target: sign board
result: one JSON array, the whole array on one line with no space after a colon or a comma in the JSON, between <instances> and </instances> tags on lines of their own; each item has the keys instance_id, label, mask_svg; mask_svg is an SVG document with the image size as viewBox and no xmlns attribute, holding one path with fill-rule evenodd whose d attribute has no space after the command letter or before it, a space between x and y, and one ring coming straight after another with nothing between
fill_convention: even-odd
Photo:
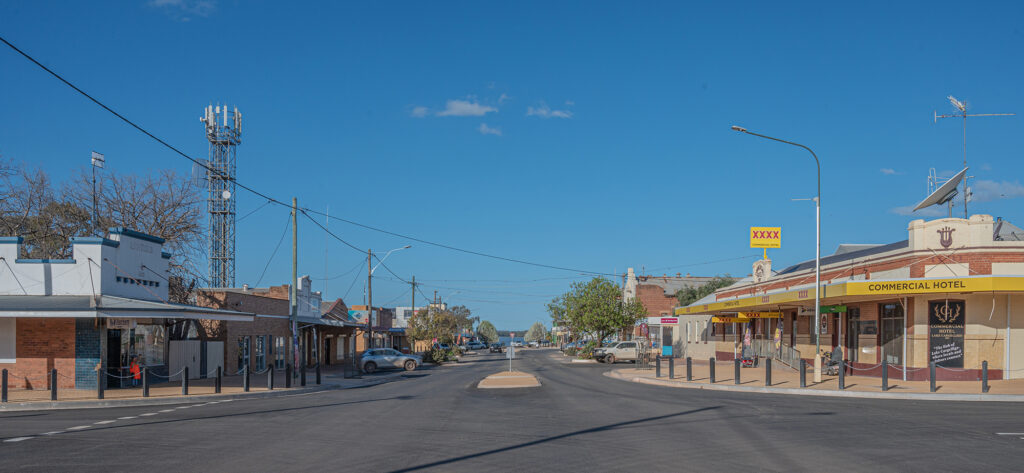
<instances>
[{"instance_id":1,"label":"sign board","mask_svg":"<svg viewBox=\"0 0 1024 473\"><path fill-rule=\"evenodd\" d=\"M676 317L661 317L660 319L660 323L663 324L677 324L678 322L678 318Z\"/></svg>"},{"instance_id":2,"label":"sign board","mask_svg":"<svg viewBox=\"0 0 1024 473\"><path fill-rule=\"evenodd\" d=\"M986 281L982 279L960 278L956 279L927 279L923 280L883 281L876 282L866 281L846 282L846 295L896 295L906 293L932 293L955 292L971 292L993 290L991 281Z\"/></svg>"},{"instance_id":3,"label":"sign board","mask_svg":"<svg viewBox=\"0 0 1024 473\"><path fill-rule=\"evenodd\" d=\"M673 347L670 345L665 345L663 346L662 347L662 351L661 355L664 356L672 356L673 352Z\"/></svg>"},{"instance_id":4,"label":"sign board","mask_svg":"<svg viewBox=\"0 0 1024 473\"><path fill-rule=\"evenodd\" d=\"M711 322L714 323L745 323L750 321L751 319L743 317L719 316L713 316Z\"/></svg>"},{"instance_id":5,"label":"sign board","mask_svg":"<svg viewBox=\"0 0 1024 473\"><path fill-rule=\"evenodd\" d=\"M843 305L830 305L828 306L820 306L820 313L843 313L847 312L847 306Z\"/></svg>"},{"instance_id":6,"label":"sign board","mask_svg":"<svg viewBox=\"0 0 1024 473\"><path fill-rule=\"evenodd\" d=\"M930 360L943 367L950 368L963 368L964 364L965 310L965 302L961 300L941 300L929 302L928 309Z\"/></svg>"},{"instance_id":7,"label":"sign board","mask_svg":"<svg viewBox=\"0 0 1024 473\"><path fill-rule=\"evenodd\" d=\"M762 319L777 318L781 318L782 314L781 312L739 312L737 317L743 317L751 319L757 318Z\"/></svg>"},{"instance_id":8,"label":"sign board","mask_svg":"<svg viewBox=\"0 0 1024 473\"><path fill-rule=\"evenodd\" d=\"M128 318L107 318L107 329L130 329L135 328L135 320Z\"/></svg>"},{"instance_id":9,"label":"sign board","mask_svg":"<svg viewBox=\"0 0 1024 473\"><path fill-rule=\"evenodd\" d=\"M750 248L781 248L781 227L750 227Z\"/></svg>"}]
</instances>

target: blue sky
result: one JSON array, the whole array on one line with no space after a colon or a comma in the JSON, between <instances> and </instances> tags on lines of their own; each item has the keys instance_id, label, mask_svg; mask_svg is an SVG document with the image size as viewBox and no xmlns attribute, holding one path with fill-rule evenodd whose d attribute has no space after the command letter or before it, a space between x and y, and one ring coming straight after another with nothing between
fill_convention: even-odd
<instances>
[{"instance_id":1,"label":"blue sky","mask_svg":"<svg viewBox=\"0 0 1024 473\"><path fill-rule=\"evenodd\" d=\"M822 248L827 255L840 243L885 243L907 238L905 210L925 197L927 170L958 171L962 159L959 121L933 121L933 112L951 113L947 94L968 101L973 113L1024 112L1021 3L867 2L857 4L736 2L690 5L685 2L292 2L159 0L154 2L4 2L0 7L0 34L117 110L194 157L205 157L208 149L198 117L209 102L237 105L245 117L243 142L238 151L238 180L273 195L361 223L476 251L590 271L620 273L630 266L654 273L747 274L759 251L748 249L748 226L783 226L783 248L769 253L779 267L813 257L814 204L791 200L814 196L814 161L804 150L732 132L730 125L807 144L822 159ZM88 165L89 150L105 152L108 167L120 173L145 173L168 167L188 175L191 164L131 129L6 48L0 52L0 154L40 166L57 181ZM526 329L534 320L549 321L542 304L580 274L520 265L444 250L333 221L329 227L352 244L381 252L411 243L414 247L392 255L386 264L405 279L415 274L425 293L467 306L502 329ZM968 159L977 195L969 210L1021 222L1021 117L972 119L968 124ZM300 274L340 276L327 282L327 297L362 303L364 277L355 280L362 255L328 238L309 221L300 224ZM287 210L268 205L238 224L237 283L255 284L286 224ZM374 280L375 303L409 304L409 288L379 269ZM262 284L284 284L291 272L286 245L273 260ZM240 217L264 202L242 190L237 197Z\"/></svg>"}]
</instances>

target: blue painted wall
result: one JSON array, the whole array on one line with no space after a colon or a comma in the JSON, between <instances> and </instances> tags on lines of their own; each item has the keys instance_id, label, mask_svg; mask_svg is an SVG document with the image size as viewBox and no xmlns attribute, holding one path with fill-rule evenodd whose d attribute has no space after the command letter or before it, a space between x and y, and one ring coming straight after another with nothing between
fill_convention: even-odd
<instances>
[{"instance_id":1,"label":"blue painted wall","mask_svg":"<svg viewBox=\"0 0 1024 473\"><path fill-rule=\"evenodd\" d=\"M94 319L76 319L75 354L75 383L76 389L96 389L97 378L95 368L100 361L101 341L101 330L94 328Z\"/></svg>"}]
</instances>

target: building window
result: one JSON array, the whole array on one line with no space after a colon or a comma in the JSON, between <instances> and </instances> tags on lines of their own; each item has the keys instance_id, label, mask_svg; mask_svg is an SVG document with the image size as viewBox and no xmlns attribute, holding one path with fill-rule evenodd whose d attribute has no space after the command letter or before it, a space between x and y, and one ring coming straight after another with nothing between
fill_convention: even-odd
<instances>
[{"instance_id":1,"label":"building window","mask_svg":"<svg viewBox=\"0 0 1024 473\"><path fill-rule=\"evenodd\" d=\"M16 318L0 318L0 363L16 363Z\"/></svg>"},{"instance_id":2,"label":"building window","mask_svg":"<svg viewBox=\"0 0 1024 473\"><path fill-rule=\"evenodd\" d=\"M243 368L249 364L250 358L250 336L243 336L238 338L238 372L242 372Z\"/></svg>"},{"instance_id":3,"label":"building window","mask_svg":"<svg viewBox=\"0 0 1024 473\"><path fill-rule=\"evenodd\" d=\"M255 359L256 364L255 371L263 371L266 367L266 344L267 336L256 336Z\"/></svg>"},{"instance_id":4,"label":"building window","mask_svg":"<svg viewBox=\"0 0 1024 473\"><path fill-rule=\"evenodd\" d=\"M285 369L285 356L287 352L286 348L286 339L282 336L277 336L275 342L274 350L275 356L275 364L277 369Z\"/></svg>"}]
</instances>

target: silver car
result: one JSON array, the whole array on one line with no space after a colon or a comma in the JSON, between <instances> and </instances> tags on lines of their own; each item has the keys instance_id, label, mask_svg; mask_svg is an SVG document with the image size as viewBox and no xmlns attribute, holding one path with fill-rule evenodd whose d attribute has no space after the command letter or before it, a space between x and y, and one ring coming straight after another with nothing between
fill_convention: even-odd
<instances>
[{"instance_id":1,"label":"silver car","mask_svg":"<svg viewBox=\"0 0 1024 473\"><path fill-rule=\"evenodd\" d=\"M415 355L404 354L392 348L379 348L369 350L363 354L360 360L360 365L364 373L372 373L380 369L400 368L409 371L415 370L418 366L422 364L422 357Z\"/></svg>"}]
</instances>

